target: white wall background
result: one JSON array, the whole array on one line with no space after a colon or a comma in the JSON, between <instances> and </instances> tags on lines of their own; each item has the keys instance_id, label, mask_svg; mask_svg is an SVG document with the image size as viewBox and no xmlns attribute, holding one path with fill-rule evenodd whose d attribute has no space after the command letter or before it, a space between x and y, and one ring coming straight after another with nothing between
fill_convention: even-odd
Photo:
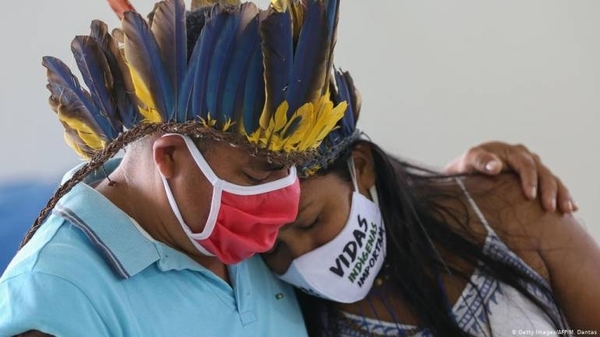
<instances>
[{"instance_id":1,"label":"white wall background","mask_svg":"<svg viewBox=\"0 0 600 337\"><path fill-rule=\"evenodd\" d=\"M392 152L429 164L441 166L470 146L487 139L498 139L513 143L523 143L539 154L570 188L581 209L579 215L596 238L600 239L600 59L600 2L593 0L566 1L552 0L504 0L500 1L454 0L409 1L397 0L363 1L343 0L336 59L338 66L351 71L363 95L364 102L360 125L376 141ZM62 140L62 128L47 104L44 69L40 66L43 54L57 56L73 66L69 44L74 35L87 33L90 21L99 17L114 27L118 22L104 0L54 0L50 1L12 1L0 13L0 39L3 43L0 67L0 95L3 106L0 134L3 155L0 167L0 181L28 177L55 178L64 170L77 163L78 159ZM153 0L131 0L140 12L146 13L152 8Z\"/></svg>"}]
</instances>

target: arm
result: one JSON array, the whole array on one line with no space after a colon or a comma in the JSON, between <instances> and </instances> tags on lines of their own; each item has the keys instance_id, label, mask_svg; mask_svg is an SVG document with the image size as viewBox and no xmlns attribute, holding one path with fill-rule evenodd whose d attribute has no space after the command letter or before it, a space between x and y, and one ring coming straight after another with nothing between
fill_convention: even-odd
<instances>
[{"instance_id":1,"label":"arm","mask_svg":"<svg viewBox=\"0 0 600 337\"><path fill-rule=\"evenodd\" d=\"M537 198L538 190L544 209L549 212L555 212L558 208L561 212L570 213L578 209L568 190L558 177L554 176L550 170L542 163L538 155L532 152L523 145L511 145L501 142L487 142L473 147L447 165L445 169L448 174L479 173L493 176L505 171L514 171L519 175L524 195L532 200Z\"/></svg>"},{"instance_id":2,"label":"arm","mask_svg":"<svg viewBox=\"0 0 600 337\"><path fill-rule=\"evenodd\" d=\"M540 254L548 270L551 284L557 300L561 306L572 328L576 329L600 331L600 274L600 249L595 241L572 215L561 216L555 214L548 219L549 225L540 226Z\"/></svg>"},{"instance_id":3,"label":"arm","mask_svg":"<svg viewBox=\"0 0 600 337\"><path fill-rule=\"evenodd\" d=\"M545 212L538 202L525 199L520 190L518 182L510 176L497 177L493 194L485 196L483 201L486 217L494 219L493 224L502 240L526 262L542 276L548 280L558 304L563 311L572 329L600 331L600 321L597 316L600 311L600 249L597 244L576 219L573 215Z\"/></svg>"},{"instance_id":4,"label":"arm","mask_svg":"<svg viewBox=\"0 0 600 337\"><path fill-rule=\"evenodd\" d=\"M26 272L1 280L0 285L0 336L12 336L20 334L26 336L43 336L48 335L65 336L114 335L107 327L89 299L76 285L62 278L50 274L38 272Z\"/></svg>"}]
</instances>

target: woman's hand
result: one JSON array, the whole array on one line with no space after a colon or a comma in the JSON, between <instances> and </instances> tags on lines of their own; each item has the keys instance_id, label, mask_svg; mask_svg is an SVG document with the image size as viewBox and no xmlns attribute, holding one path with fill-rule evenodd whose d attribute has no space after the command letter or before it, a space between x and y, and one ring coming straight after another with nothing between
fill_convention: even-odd
<instances>
[{"instance_id":1,"label":"woman's hand","mask_svg":"<svg viewBox=\"0 0 600 337\"><path fill-rule=\"evenodd\" d=\"M501 142L494 141L480 144L470 149L447 165L444 172L451 174L466 173L481 173L489 175L496 175L504 171L515 171L520 177L524 194L530 199L535 199L539 192L542 205L546 211L553 212L558 209L564 213L570 213L578 209L568 190L563 184L541 161L538 155L532 152L523 145L511 145Z\"/></svg>"}]
</instances>

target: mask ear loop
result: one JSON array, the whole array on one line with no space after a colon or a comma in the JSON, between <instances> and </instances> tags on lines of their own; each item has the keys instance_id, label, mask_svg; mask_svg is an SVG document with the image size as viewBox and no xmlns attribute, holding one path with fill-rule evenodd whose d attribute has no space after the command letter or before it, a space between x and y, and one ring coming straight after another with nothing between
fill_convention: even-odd
<instances>
[{"instance_id":1,"label":"mask ear loop","mask_svg":"<svg viewBox=\"0 0 600 337\"><path fill-rule=\"evenodd\" d=\"M348 159L348 164L349 170L353 184L355 193L356 192L359 192L359 190L356 178L356 170L353 158L351 155Z\"/></svg>"},{"instance_id":2,"label":"mask ear loop","mask_svg":"<svg viewBox=\"0 0 600 337\"><path fill-rule=\"evenodd\" d=\"M379 207L378 193L376 188L376 184L372 184L374 185L369 189L369 193L370 191L372 201Z\"/></svg>"},{"instance_id":3,"label":"mask ear loop","mask_svg":"<svg viewBox=\"0 0 600 337\"><path fill-rule=\"evenodd\" d=\"M356 169L354 161L352 156L350 156L348 160L348 164L349 170L354 187L355 192L359 192L359 190L356 177ZM372 184L374 185L369 188L369 192L371 196L372 201L378 206L379 206L378 194L377 193L376 184Z\"/></svg>"}]
</instances>

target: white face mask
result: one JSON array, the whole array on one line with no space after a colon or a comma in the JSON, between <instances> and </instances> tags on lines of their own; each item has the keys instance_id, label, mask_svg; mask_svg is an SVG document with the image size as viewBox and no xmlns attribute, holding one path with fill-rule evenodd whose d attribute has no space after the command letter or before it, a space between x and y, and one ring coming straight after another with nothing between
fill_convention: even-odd
<instances>
[{"instance_id":1,"label":"white face mask","mask_svg":"<svg viewBox=\"0 0 600 337\"><path fill-rule=\"evenodd\" d=\"M386 252L386 241L385 228L380 210L377 204L377 194L374 186L369 190L375 203L358 192L354 171L354 166L352 161L350 164L355 191L353 193L350 215L344 228L334 239L324 245L293 260L287 271L278 277L312 295L342 303L352 303L364 299L370 290L377 275L382 268Z\"/></svg>"}]
</instances>

